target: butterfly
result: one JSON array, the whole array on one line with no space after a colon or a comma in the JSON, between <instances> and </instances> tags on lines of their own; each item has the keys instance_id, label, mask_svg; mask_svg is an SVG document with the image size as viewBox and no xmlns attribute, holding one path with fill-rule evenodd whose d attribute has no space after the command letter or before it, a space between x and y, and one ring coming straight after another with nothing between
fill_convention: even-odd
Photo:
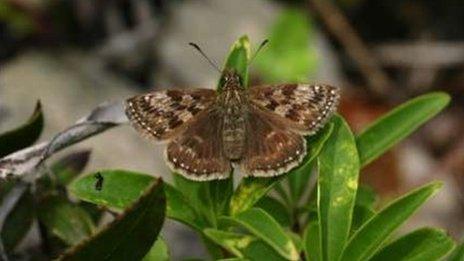
<instances>
[{"instance_id":1,"label":"butterfly","mask_svg":"<svg viewBox=\"0 0 464 261\"><path fill-rule=\"evenodd\" d=\"M307 152L306 135L312 135L322 128L336 110L340 94L338 88L323 84L291 84L267 85L244 88L239 75L233 69L223 72L223 88L220 92L208 89L163 90L133 97L126 100L126 113L134 128L144 136L155 141L169 141L165 150L165 159L171 170L178 173L191 180L202 181L228 178L234 166L240 168L246 177L270 177L283 174L296 167L301 163Z\"/></svg>"}]
</instances>

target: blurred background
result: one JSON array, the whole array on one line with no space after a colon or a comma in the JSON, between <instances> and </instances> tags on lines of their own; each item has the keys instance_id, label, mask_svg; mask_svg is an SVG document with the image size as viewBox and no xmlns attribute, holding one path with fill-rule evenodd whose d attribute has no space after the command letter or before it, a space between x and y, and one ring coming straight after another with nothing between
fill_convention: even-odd
<instances>
[{"instance_id":1,"label":"blurred background","mask_svg":"<svg viewBox=\"0 0 464 261\"><path fill-rule=\"evenodd\" d=\"M194 42L200 45L211 58L221 64L233 42L242 35L247 34L256 48L264 38L271 41L251 65L251 84L287 82L324 82L342 88L341 114L346 117L353 129L358 132L370 122L397 105L417 95L432 91L447 91L452 97L452 103L446 110L404 142L363 170L362 182L373 187L383 202L430 180L443 180L446 187L417 214L405 229L425 225L442 227L458 240L464 233L464 3L460 0L386 0L310 0L306 1L228 0L0 0L0 133L20 124L32 113L37 99L42 101L45 118L45 130L41 140L49 140L53 135L69 126L104 101L117 101L139 93L168 88L215 88L219 75L187 43ZM161 157L162 146L155 146L143 139L128 126L121 126L66 150L92 149L91 160L86 171L108 168L124 168L169 178L169 173ZM171 222L165 234L169 242L177 242L173 258L204 253L194 234Z\"/></svg>"}]
</instances>

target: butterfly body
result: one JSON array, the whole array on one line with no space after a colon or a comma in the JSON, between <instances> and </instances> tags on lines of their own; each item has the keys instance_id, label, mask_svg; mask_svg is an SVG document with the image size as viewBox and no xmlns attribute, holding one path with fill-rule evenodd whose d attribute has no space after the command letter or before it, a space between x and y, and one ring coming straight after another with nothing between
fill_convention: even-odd
<instances>
[{"instance_id":1,"label":"butterfly body","mask_svg":"<svg viewBox=\"0 0 464 261\"><path fill-rule=\"evenodd\" d=\"M246 94L246 90L243 88L237 75L232 73L228 73L224 75L225 82L223 90L218 96L217 106L221 113L223 120L221 129L222 135L223 148L226 156L229 160L238 160L243 156L246 140L246 123L248 111L248 106Z\"/></svg>"},{"instance_id":2,"label":"butterfly body","mask_svg":"<svg viewBox=\"0 0 464 261\"><path fill-rule=\"evenodd\" d=\"M206 89L176 90L159 91L131 98L126 101L126 114L135 128L145 136L153 140L169 140L165 153L167 163L171 169L193 180L204 180L223 179L229 177L232 169L231 163L235 162L242 170L245 176L266 177L280 175L299 165L306 154L306 141L303 136L314 134L326 123L337 107L339 95L337 88L326 85L292 84L269 85L244 88L238 75L233 72L226 72L223 77L223 89L219 92Z\"/></svg>"}]
</instances>

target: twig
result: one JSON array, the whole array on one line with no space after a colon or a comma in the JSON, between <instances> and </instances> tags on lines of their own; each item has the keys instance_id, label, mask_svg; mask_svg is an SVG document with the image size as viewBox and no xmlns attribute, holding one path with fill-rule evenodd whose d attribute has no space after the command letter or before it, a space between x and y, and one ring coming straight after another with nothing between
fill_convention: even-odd
<instances>
[{"instance_id":1,"label":"twig","mask_svg":"<svg viewBox=\"0 0 464 261\"><path fill-rule=\"evenodd\" d=\"M383 44L374 47L373 49L379 59L383 65L392 66L398 66L416 68L437 68L447 66L455 66L464 64L464 42L428 41L426 42L403 42Z\"/></svg>"},{"instance_id":2,"label":"twig","mask_svg":"<svg viewBox=\"0 0 464 261\"><path fill-rule=\"evenodd\" d=\"M317 12L330 33L337 39L351 58L357 63L361 72L368 83L372 91L378 95L387 95L390 93L393 83L387 75L381 68L374 56L363 42L356 32L352 27L347 19L343 14L331 1L323 0L308 0L310 7Z\"/></svg>"},{"instance_id":3,"label":"twig","mask_svg":"<svg viewBox=\"0 0 464 261\"><path fill-rule=\"evenodd\" d=\"M122 101L110 104L104 104L96 108L87 116L78 121L78 122L64 131L56 135L50 142L46 142L23 149L0 159L0 178L15 177L19 177L26 181L31 181L37 178L38 175L26 175L32 173L39 173L38 168L40 164L54 153L85 139L100 133L110 128L127 121L123 108Z\"/></svg>"}]
</instances>

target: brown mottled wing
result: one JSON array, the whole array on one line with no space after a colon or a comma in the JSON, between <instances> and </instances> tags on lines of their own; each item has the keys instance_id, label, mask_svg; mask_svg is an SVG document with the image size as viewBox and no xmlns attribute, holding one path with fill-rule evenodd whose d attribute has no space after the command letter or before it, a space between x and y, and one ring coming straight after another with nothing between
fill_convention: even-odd
<instances>
[{"instance_id":1,"label":"brown mottled wing","mask_svg":"<svg viewBox=\"0 0 464 261\"><path fill-rule=\"evenodd\" d=\"M268 177L280 175L287 172L300 164L306 154L306 140L299 134L286 127L285 122L280 120L282 118L274 118L271 112L262 110L251 105L248 120L246 133L247 141L245 150L245 154L241 162L241 166L245 176L264 177Z\"/></svg>"},{"instance_id":2,"label":"brown mottled wing","mask_svg":"<svg viewBox=\"0 0 464 261\"><path fill-rule=\"evenodd\" d=\"M249 88L249 98L251 103L264 110L270 111L279 116L286 119L287 125L293 129L305 135L311 135L318 131L327 121L336 109L339 98L339 89L328 85L318 84L319 85L302 84L283 84L281 85L257 86Z\"/></svg>"},{"instance_id":3,"label":"brown mottled wing","mask_svg":"<svg viewBox=\"0 0 464 261\"><path fill-rule=\"evenodd\" d=\"M199 114L187 127L184 133L171 141L166 148L166 161L172 170L181 174L188 179L206 181L204 180L223 179L228 178L230 174L231 168L229 160L225 156L223 150L221 134L222 118L220 114L213 108Z\"/></svg>"},{"instance_id":4,"label":"brown mottled wing","mask_svg":"<svg viewBox=\"0 0 464 261\"><path fill-rule=\"evenodd\" d=\"M170 139L180 133L185 129L186 123L193 119L199 113L209 107L214 103L216 96L215 90L201 89L195 89L193 90L166 90L154 92L129 98L126 102L126 114L135 129L145 136L156 141Z\"/></svg>"}]
</instances>

